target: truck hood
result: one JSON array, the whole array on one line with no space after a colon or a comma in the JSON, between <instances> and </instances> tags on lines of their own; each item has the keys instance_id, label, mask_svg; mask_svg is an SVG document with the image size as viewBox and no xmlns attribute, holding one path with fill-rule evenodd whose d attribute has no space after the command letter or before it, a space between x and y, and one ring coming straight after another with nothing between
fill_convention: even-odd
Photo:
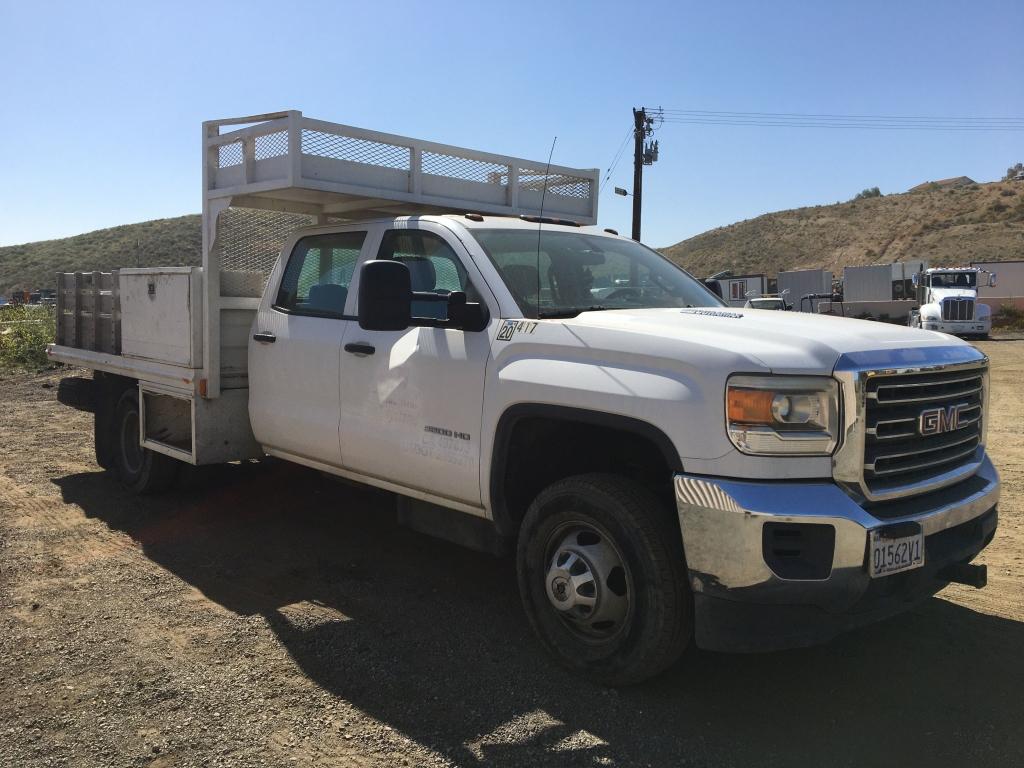
<instances>
[{"instance_id":1,"label":"truck hood","mask_svg":"<svg viewBox=\"0 0 1024 768\"><path fill-rule=\"evenodd\" d=\"M964 342L944 334L885 323L796 312L721 307L723 308L616 310L585 312L574 318L560 321L589 347L600 349L604 340L637 334L665 339L665 346L704 347L746 358L777 373L829 374L841 356L848 355L875 360L880 363L913 360L916 350L939 347L969 346ZM621 333L602 334L602 330Z\"/></svg>"},{"instance_id":2,"label":"truck hood","mask_svg":"<svg viewBox=\"0 0 1024 768\"><path fill-rule=\"evenodd\" d=\"M976 291L972 288L930 288L930 298L935 302L939 302L947 298L976 298Z\"/></svg>"}]
</instances>

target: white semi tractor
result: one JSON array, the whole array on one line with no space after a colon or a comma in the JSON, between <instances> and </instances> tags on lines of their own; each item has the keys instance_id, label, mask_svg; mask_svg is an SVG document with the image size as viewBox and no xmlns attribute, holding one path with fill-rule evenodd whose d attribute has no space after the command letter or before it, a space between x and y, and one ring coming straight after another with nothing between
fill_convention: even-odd
<instances>
[{"instance_id":1,"label":"white semi tractor","mask_svg":"<svg viewBox=\"0 0 1024 768\"><path fill-rule=\"evenodd\" d=\"M838 318L728 306L688 273L639 243L596 226L599 173L358 129L287 112L208 122L203 127L203 266L60 276L58 342L49 349L51 359L93 370L92 378L66 378L58 391L62 402L93 412L97 462L139 493L168 490L182 466L272 456L394 492L401 520L421 531L515 557L525 615L543 645L563 664L610 684L647 679L670 665L691 641L704 648L745 651L804 645L903 610L952 582L984 585L985 567L970 563L995 535L1000 483L986 450L989 360L972 346L942 333Z\"/></svg>"},{"instance_id":2,"label":"white semi tractor","mask_svg":"<svg viewBox=\"0 0 1024 768\"><path fill-rule=\"evenodd\" d=\"M919 307L912 309L908 318L908 324L913 327L961 336L987 337L991 329L991 308L978 300L978 291L982 279L986 280L985 285L996 286L996 274L977 267L957 267L953 268L930 268L913 275Z\"/></svg>"}]
</instances>

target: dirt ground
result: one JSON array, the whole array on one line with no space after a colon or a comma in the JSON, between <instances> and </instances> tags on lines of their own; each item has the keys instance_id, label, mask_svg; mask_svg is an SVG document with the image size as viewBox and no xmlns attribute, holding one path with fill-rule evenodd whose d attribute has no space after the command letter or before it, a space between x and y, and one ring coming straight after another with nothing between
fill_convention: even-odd
<instances>
[{"instance_id":1,"label":"dirt ground","mask_svg":"<svg viewBox=\"0 0 1024 768\"><path fill-rule=\"evenodd\" d=\"M1019 427L1024 408L1024 339L980 343L993 362L990 449L1004 481L998 534L979 560L989 565L989 587L980 591L953 585L911 612L811 650L736 657L690 650L678 666L652 683L614 693L569 676L545 658L522 617L511 563L463 550L395 526L386 494L333 482L284 464L224 466L167 497L137 499L118 488L92 461L91 416L64 408L54 400L59 374L0 378L0 763L4 766L326 766L413 765L504 766L729 766L1020 765L1024 763L1024 449Z\"/></svg>"}]
</instances>

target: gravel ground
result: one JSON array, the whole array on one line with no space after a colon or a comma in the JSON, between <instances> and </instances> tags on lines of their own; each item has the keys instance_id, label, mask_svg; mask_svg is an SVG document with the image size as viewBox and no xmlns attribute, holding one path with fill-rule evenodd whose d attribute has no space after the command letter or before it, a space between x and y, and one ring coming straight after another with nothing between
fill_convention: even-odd
<instances>
[{"instance_id":1,"label":"gravel ground","mask_svg":"<svg viewBox=\"0 0 1024 768\"><path fill-rule=\"evenodd\" d=\"M989 445L1005 481L999 533L980 561L989 563L989 588L949 587L908 614L808 650L748 656L689 651L677 667L650 684L614 692L571 677L549 662L529 632L519 606L512 563L459 549L395 526L391 497L280 463L231 465L197 475L188 488L160 498L134 498L117 487L92 461L91 416L64 408L54 401L58 373L0 378L0 763L4 766L545 766L1024 765L1024 524L1024 445L1018 428L1024 400L1024 340L980 343L993 360L993 415Z\"/></svg>"}]
</instances>

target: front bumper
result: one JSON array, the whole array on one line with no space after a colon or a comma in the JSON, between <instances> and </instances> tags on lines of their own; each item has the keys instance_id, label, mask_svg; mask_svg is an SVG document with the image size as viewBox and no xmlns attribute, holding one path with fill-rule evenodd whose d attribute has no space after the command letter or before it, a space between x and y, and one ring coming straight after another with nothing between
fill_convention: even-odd
<instances>
[{"instance_id":1,"label":"front bumper","mask_svg":"<svg viewBox=\"0 0 1024 768\"><path fill-rule=\"evenodd\" d=\"M755 651L804 646L822 642L846 630L898 613L948 584L938 572L946 565L969 561L990 542L996 528L999 478L986 454L977 473L959 484L920 496L864 507L832 482L750 482L683 474L675 475L676 498L695 610L695 637L698 647L715 650ZM872 529L903 523L919 524L925 536L925 566L873 580L867 572L868 534ZM766 529L774 536L779 527L764 528L767 523L818 525L800 530L829 533L826 537L812 536L813 548L831 547L831 562L826 559L816 573L812 556L802 572L781 568L769 547Z\"/></svg>"},{"instance_id":2,"label":"front bumper","mask_svg":"<svg viewBox=\"0 0 1024 768\"><path fill-rule=\"evenodd\" d=\"M927 330L932 330L953 335L957 335L966 336L978 334L988 334L991 329L991 319L968 321L938 321L926 319L922 321L922 327Z\"/></svg>"}]
</instances>

